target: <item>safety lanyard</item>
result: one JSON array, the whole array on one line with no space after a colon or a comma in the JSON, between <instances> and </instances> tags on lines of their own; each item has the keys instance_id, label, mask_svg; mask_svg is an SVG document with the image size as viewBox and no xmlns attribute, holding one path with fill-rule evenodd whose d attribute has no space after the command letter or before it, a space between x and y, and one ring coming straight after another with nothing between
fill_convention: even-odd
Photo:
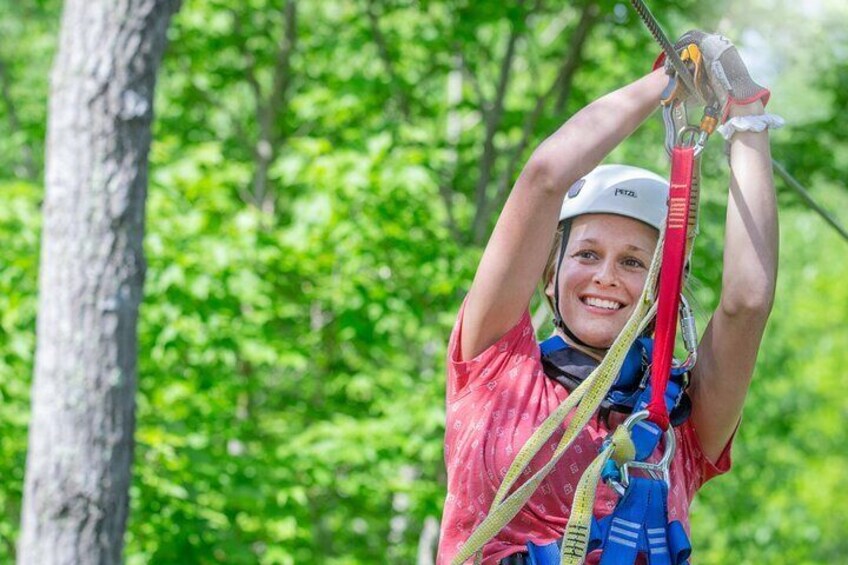
<instances>
[{"instance_id":1,"label":"safety lanyard","mask_svg":"<svg viewBox=\"0 0 848 565\"><path fill-rule=\"evenodd\" d=\"M660 274L655 332L655 342L651 372L652 397L647 409L649 413L648 420L656 424L663 430L668 429L669 419L665 398L672 361L686 256L686 251L691 210L692 183L695 163L695 152L694 147L675 146L672 151L672 165L665 238L662 255L662 269Z\"/></svg>"}]
</instances>

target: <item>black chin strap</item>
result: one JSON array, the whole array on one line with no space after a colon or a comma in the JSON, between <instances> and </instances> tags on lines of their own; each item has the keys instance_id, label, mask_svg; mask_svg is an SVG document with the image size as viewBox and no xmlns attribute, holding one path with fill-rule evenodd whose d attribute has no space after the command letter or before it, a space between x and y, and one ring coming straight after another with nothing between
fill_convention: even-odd
<instances>
[{"instance_id":1,"label":"black chin strap","mask_svg":"<svg viewBox=\"0 0 848 565\"><path fill-rule=\"evenodd\" d=\"M586 343L576 336L567 326L561 316L559 305L559 276L561 267L570 233L571 225L571 221L566 219L563 223L561 242L556 265L554 281L554 325L562 331L571 340L576 344L583 347L597 350L599 349L604 350L608 348L600 348Z\"/></svg>"}]
</instances>

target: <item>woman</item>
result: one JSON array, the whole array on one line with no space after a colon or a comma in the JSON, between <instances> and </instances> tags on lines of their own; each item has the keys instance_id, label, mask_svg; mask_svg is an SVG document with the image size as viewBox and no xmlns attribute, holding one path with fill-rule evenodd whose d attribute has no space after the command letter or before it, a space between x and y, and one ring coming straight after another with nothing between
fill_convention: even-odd
<instances>
[{"instance_id":1,"label":"woman","mask_svg":"<svg viewBox=\"0 0 848 565\"><path fill-rule=\"evenodd\" d=\"M601 193L616 183L604 180L604 168L593 171L603 158L656 110L669 77L658 70L601 98L580 111L536 149L517 180L484 253L450 339L445 452L448 480L438 562L447 564L487 513L501 480L513 458L536 427L570 394L568 388L545 375L527 308L543 272L546 293L556 305L557 333L569 346L600 360L628 319L643 288L658 235L658 223L632 206L609 210L563 203L568 189ZM723 279L720 301L698 346L698 361L691 373L691 416L675 430L678 448L671 466L668 518L688 524L688 507L697 489L708 479L730 469L730 444L737 426L774 294L777 256L777 220L767 132L742 131L771 123L761 117L768 92L752 82L733 46L720 37L701 34L695 38L705 56L705 69L715 62L733 71L729 85L709 74L710 83L729 116L731 178L726 223ZM484 546L484 563L521 563L526 542L546 544L562 537L577 481L611 428L602 418L592 419L563 458L514 519ZM609 515L618 497L602 484L595 502L595 516ZM631 169L628 174L654 187L637 191L646 196L658 189L655 175ZM551 451L543 449L529 465L532 472L548 461ZM551 254L561 212L565 218L563 238ZM561 436L561 430L549 440L552 451Z\"/></svg>"}]
</instances>

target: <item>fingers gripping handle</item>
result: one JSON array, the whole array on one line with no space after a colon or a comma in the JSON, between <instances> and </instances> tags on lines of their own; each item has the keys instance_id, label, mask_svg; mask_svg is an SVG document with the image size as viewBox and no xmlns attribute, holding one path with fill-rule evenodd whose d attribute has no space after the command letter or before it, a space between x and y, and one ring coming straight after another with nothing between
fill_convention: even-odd
<instances>
[{"instance_id":1,"label":"fingers gripping handle","mask_svg":"<svg viewBox=\"0 0 848 565\"><path fill-rule=\"evenodd\" d=\"M702 52L704 69L709 86L720 103L720 122L725 122L733 105L744 105L759 100L766 106L770 96L770 91L753 80L736 47L725 37L719 34L712 34L697 30L691 30L682 35L674 45L675 52L679 53L693 44ZM653 67L655 69L667 64L665 51L656 60Z\"/></svg>"}]
</instances>

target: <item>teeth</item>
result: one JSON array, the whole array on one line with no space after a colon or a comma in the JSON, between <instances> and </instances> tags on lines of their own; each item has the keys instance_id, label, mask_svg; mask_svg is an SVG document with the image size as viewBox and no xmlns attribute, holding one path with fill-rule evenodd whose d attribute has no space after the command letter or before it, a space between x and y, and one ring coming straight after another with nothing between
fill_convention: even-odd
<instances>
[{"instance_id":1,"label":"teeth","mask_svg":"<svg viewBox=\"0 0 848 565\"><path fill-rule=\"evenodd\" d=\"M612 301L606 300L601 299L593 297L588 297L584 300L586 304L592 306L606 309L611 310L616 310L622 307L620 303Z\"/></svg>"}]
</instances>

